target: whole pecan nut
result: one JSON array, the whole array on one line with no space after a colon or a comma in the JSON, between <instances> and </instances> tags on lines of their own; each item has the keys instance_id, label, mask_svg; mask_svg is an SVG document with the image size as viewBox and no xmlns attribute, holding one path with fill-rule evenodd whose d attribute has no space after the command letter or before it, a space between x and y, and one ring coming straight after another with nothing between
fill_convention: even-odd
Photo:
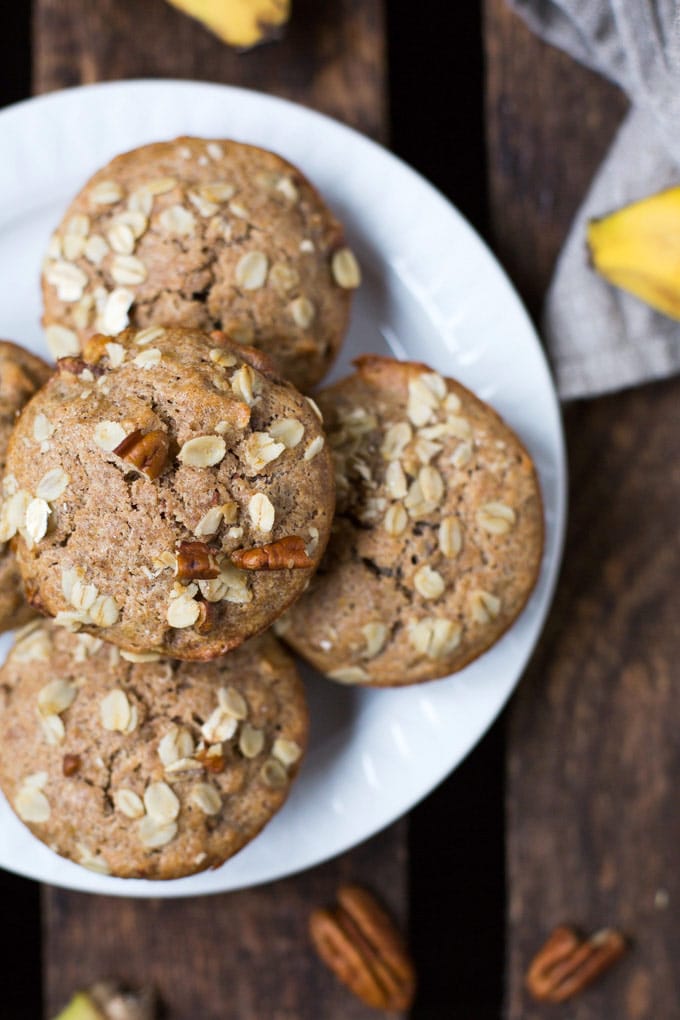
<instances>
[{"instance_id":1,"label":"whole pecan nut","mask_svg":"<svg viewBox=\"0 0 680 1020\"><path fill-rule=\"evenodd\" d=\"M270 570L307 568L313 565L313 561L307 554L304 540L298 536L288 536L274 542L260 546L250 548L234 550L231 554L231 561L237 567L248 570Z\"/></svg>"},{"instance_id":2,"label":"whole pecan nut","mask_svg":"<svg viewBox=\"0 0 680 1020\"><path fill-rule=\"evenodd\" d=\"M180 581L191 580L207 580L217 578L221 572L213 551L206 543L199 541L184 541L179 543L177 550L177 559L176 576Z\"/></svg>"},{"instance_id":3,"label":"whole pecan nut","mask_svg":"<svg viewBox=\"0 0 680 1020\"><path fill-rule=\"evenodd\" d=\"M620 932L609 928L600 930L585 938L570 926L563 925L556 928L534 958L528 970L525 981L527 990L536 1000L557 1003L562 1002L580 993L613 965L627 951L628 943Z\"/></svg>"},{"instance_id":4,"label":"whole pecan nut","mask_svg":"<svg viewBox=\"0 0 680 1020\"><path fill-rule=\"evenodd\" d=\"M124 438L118 446L112 452L129 463L151 480L157 478L161 473L167 462L170 442L168 434L162 430L153 430L143 434L138 428Z\"/></svg>"},{"instance_id":5,"label":"whole pecan nut","mask_svg":"<svg viewBox=\"0 0 680 1020\"><path fill-rule=\"evenodd\" d=\"M348 885L338 890L338 904L335 908L314 910L310 918L310 934L315 947L321 958L340 980L362 1001L375 1008L393 1011L409 1009L414 997L416 982L415 970L403 940L392 920L371 893L358 886Z\"/></svg>"}]
</instances>

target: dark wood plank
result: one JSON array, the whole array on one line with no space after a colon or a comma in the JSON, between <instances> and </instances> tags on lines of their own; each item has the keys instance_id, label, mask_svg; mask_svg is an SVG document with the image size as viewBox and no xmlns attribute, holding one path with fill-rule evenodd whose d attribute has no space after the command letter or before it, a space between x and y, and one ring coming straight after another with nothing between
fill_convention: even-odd
<instances>
[{"instance_id":1,"label":"dark wood plank","mask_svg":"<svg viewBox=\"0 0 680 1020\"><path fill-rule=\"evenodd\" d=\"M240 1020L305 1020L322 1016L361 1020L373 1014L349 996L318 963L306 940L306 920L311 908L331 898L338 883L350 878L378 887L403 920L406 907L406 823L401 823L356 851L304 875L260 889L201 900L150 903L88 897L47 888L43 890L45 991L47 1015L52 1015L74 987L110 973L128 981L153 980L172 1008L172 1020L215 1020L230 1017ZM160 0L97 0L34 0L34 92L114 78L164 76L213 80L257 88L300 101L337 117L380 139L386 136L385 50L382 0L341 0L334 4L319 4L312 0L295 0L293 20L284 40L244 54L234 54L200 26Z\"/></svg>"},{"instance_id":2,"label":"dark wood plank","mask_svg":"<svg viewBox=\"0 0 680 1020\"><path fill-rule=\"evenodd\" d=\"M594 171L608 147L627 104L618 90L571 60L568 56L540 42L506 6L504 0L486 0L487 108L487 129L489 160L489 187L494 247L531 309L538 312L556 257L574 213L583 196Z\"/></svg>"},{"instance_id":3,"label":"dark wood plank","mask_svg":"<svg viewBox=\"0 0 680 1020\"><path fill-rule=\"evenodd\" d=\"M568 407L566 421L570 461L571 516L561 583L547 632L511 708L508 731L507 856L509 891L506 1013L509 1020L540 1020L547 1012L528 1001L521 985L527 963L550 930L564 920L589 928L618 924L634 938L634 950L618 969L568 1007L569 1020L672 1020L680 1000L680 920L676 907L680 897L677 851L680 835L677 795L680 760L676 721L680 713L680 686L674 682L674 666L680 657L676 591L680 559L675 506L680 498L680 475L674 469L680 425L680 384L672 381ZM500 0L487 0L488 103L491 200L498 251L524 294L536 309L572 214L626 107L614 89L533 38Z\"/></svg>"},{"instance_id":4,"label":"dark wood plank","mask_svg":"<svg viewBox=\"0 0 680 1020\"><path fill-rule=\"evenodd\" d=\"M298 1020L341 1017L345 1020L371 1020L375 1012L354 999L320 963L307 938L307 919L311 907L333 901L338 882L355 880L384 891L389 905L404 921L403 887L406 864L404 828L387 831L351 853L300 876L252 890L208 898L176 901L138 901L109 899L44 888L44 947L48 1016L65 1001L73 987L92 976L111 975L135 983L153 982L162 994L173 1020Z\"/></svg>"},{"instance_id":5,"label":"dark wood plank","mask_svg":"<svg viewBox=\"0 0 680 1020\"><path fill-rule=\"evenodd\" d=\"M144 0L143 5L133 0L34 0L34 92L43 92L71 85L124 78L169 77L216 81L276 93L332 115L373 136L384 138L386 131L384 0L338 0L332 4L309 0L295 0L292 19L282 40L240 54L226 47L202 25L161 0Z\"/></svg>"}]
</instances>

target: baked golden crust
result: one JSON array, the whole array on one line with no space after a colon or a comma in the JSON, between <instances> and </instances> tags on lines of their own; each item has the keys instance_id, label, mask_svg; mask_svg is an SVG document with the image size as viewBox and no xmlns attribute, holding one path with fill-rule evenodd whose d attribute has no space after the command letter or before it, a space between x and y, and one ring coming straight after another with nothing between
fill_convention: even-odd
<instances>
[{"instance_id":1,"label":"baked golden crust","mask_svg":"<svg viewBox=\"0 0 680 1020\"><path fill-rule=\"evenodd\" d=\"M182 663L174 661L130 661L118 649L86 634L74 634L38 620L25 629L0 672L0 785L13 809L38 838L60 854L94 870L121 877L173 879L220 865L252 839L284 803L306 747L308 722L304 690L292 660L270 634L255 639L228 656L212 663Z\"/></svg>"},{"instance_id":2,"label":"baked golden crust","mask_svg":"<svg viewBox=\"0 0 680 1020\"><path fill-rule=\"evenodd\" d=\"M338 351L347 327L352 290L359 282L351 254L347 254L342 228L315 189L298 169L271 152L232 141L180 138L172 142L152 143L119 156L93 176L74 200L52 238L43 272L44 324L54 356L74 355L93 332L116 334L126 326L179 325L207 330L223 329L236 340L259 347L273 357L283 375L305 392L323 377Z\"/></svg>"},{"instance_id":3,"label":"baked golden crust","mask_svg":"<svg viewBox=\"0 0 680 1020\"><path fill-rule=\"evenodd\" d=\"M16 532L16 553L30 599L38 609L70 627L84 629L133 652L153 651L181 659L212 659L266 628L302 592L319 561L328 538L334 506L333 467L319 418L308 400L268 369L262 357L216 333L211 338L200 331L155 327L142 331L128 330L116 338L96 337L87 342L82 358L61 359L58 372L22 412L10 445L8 464L16 489L11 506ZM239 569L245 552L292 536L301 544L303 556L292 569ZM34 439L37 423L51 435L42 445Z\"/></svg>"},{"instance_id":4,"label":"baked golden crust","mask_svg":"<svg viewBox=\"0 0 680 1020\"><path fill-rule=\"evenodd\" d=\"M459 669L490 647L519 615L536 582L543 550L543 513L539 487L532 460L517 437L491 408L454 380L445 379L424 365L367 355L356 360L357 373L318 394L336 464L337 512L327 553L307 593L277 625L277 631L305 660L340 682L379 686L403 685L441 677Z\"/></svg>"},{"instance_id":5,"label":"baked golden crust","mask_svg":"<svg viewBox=\"0 0 680 1020\"><path fill-rule=\"evenodd\" d=\"M34 354L11 342L0 340L0 478L4 475L6 456L10 436L19 412L34 393L49 377L51 370L47 364ZM33 613L25 600L20 576L13 553L8 542L4 541L0 545L0 631L23 625Z\"/></svg>"}]
</instances>

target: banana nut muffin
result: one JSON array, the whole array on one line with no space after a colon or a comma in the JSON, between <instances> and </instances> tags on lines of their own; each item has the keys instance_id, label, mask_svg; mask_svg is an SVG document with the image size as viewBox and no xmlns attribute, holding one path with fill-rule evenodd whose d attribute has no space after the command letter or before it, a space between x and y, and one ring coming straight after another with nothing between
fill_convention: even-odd
<instances>
[{"instance_id":1,"label":"banana nut muffin","mask_svg":"<svg viewBox=\"0 0 680 1020\"><path fill-rule=\"evenodd\" d=\"M342 229L320 196L299 170L271 152L236 142L183 138L150 144L119 156L93 176L74 200L52 238L43 270L44 320L48 343L55 357L74 355L93 332L116 334L127 326L176 325L226 331L232 338L264 350L275 359L283 375L304 391L320 380L335 357L346 331L352 291L361 282L357 262L345 243Z\"/></svg>"},{"instance_id":2,"label":"banana nut muffin","mask_svg":"<svg viewBox=\"0 0 680 1020\"><path fill-rule=\"evenodd\" d=\"M318 394L336 461L338 497L337 515L327 553L307 593L278 624L277 630L297 652L324 673L341 682L378 686L401 685L434 679L459 669L490 647L519 615L537 579L543 547L542 501L532 461L519 440L494 411L457 382L442 377L424 365L366 355L356 360L357 373Z\"/></svg>"},{"instance_id":3,"label":"banana nut muffin","mask_svg":"<svg viewBox=\"0 0 680 1020\"><path fill-rule=\"evenodd\" d=\"M154 651L182 659L208 659L220 655L268 626L303 591L326 546L334 505L333 467L316 408L291 385L276 378L265 354L227 341L223 334L155 327L140 331L129 329L113 340L97 335L86 343L82 358L60 359L57 372L21 413L8 451L9 519L16 531L16 555L30 602L65 625L86 630L131 651ZM48 442L38 443L35 434L49 434Z\"/></svg>"},{"instance_id":4,"label":"banana nut muffin","mask_svg":"<svg viewBox=\"0 0 680 1020\"><path fill-rule=\"evenodd\" d=\"M306 745L308 722L304 691L293 661L270 634L255 639L223 659L208 663L184 663L131 656L86 634L74 634L41 620L26 626L0 673L0 786L14 810L37 837L58 853L104 874L169 880L220 865L255 836L284 803Z\"/></svg>"},{"instance_id":5,"label":"banana nut muffin","mask_svg":"<svg viewBox=\"0 0 680 1020\"><path fill-rule=\"evenodd\" d=\"M51 370L39 357L8 341L0 341L0 478L4 474L7 449L10 436L19 412L34 393L49 377ZM12 530L4 504L0 508L0 631L20 625L28 620L32 613L24 598L21 580L14 556L8 543ZM10 495L3 487L3 496Z\"/></svg>"}]
</instances>

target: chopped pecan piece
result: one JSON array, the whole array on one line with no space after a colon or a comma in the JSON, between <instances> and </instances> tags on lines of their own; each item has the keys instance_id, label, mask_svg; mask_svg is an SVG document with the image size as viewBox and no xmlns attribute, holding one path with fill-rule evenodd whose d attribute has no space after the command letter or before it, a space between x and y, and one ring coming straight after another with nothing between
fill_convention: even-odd
<instances>
[{"instance_id":1,"label":"chopped pecan piece","mask_svg":"<svg viewBox=\"0 0 680 1020\"><path fill-rule=\"evenodd\" d=\"M83 358L75 356L68 356L57 359L57 371L60 373L67 372L71 374L79 376L88 366Z\"/></svg>"},{"instance_id":2,"label":"chopped pecan piece","mask_svg":"<svg viewBox=\"0 0 680 1020\"><path fill-rule=\"evenodd\" d=\"M198 602L199 608L199 615L198 619L194 625L194 630L200 634L206 634L211 632L214 628L217 611L215 604L201 600L203 601Z\"/></svg>"},{"instance_id":3,"label":"chopped pecan piece","mask_svg":"<svg viewBox=\"0 0 680 1020\"><path fill-rule=\"evenodd\" d=\"M144 434L138 428L128 435L112 452L128 462L142 473L152 481L160 475L167 462L170 443L168 434L162 430L153 430Z\"/></svg>"},{"instance_id":4,"label":"chopped pecan piece","mask_svg":"<svg viewBox=\"0 0 680 1020\"><path fill-rule=\"evenodd\" d=\"M176 575L179 581L194 580L207 580L219 577L220 569L215 557L214 552L206 543L199 541L184 541L179 544L177 551L177 558Z\"/></svg>"},{"instance_id":5,"label":"chopped pecan piece","mask_svg":"<svg viewBox=\"0 0 680 1020\"><path fill-rule=\"evenodd\" d=\"M623 935L614 929L603 929L585 938L571 927L563 925L556 928L534 958L530 966L525 979L526 988L536 1000L556 1003L565 1001L581 992L614 964L626 951L628 944Z\"/></svg>"},{"instance_id":6,"label":"chopped pecan piece","mask_svg":"<svg viewBox=\"0 0 680 1020\"><path fill-rule=\"evenodd\" d=\"M95 363L91 363L78 356L68 356L57 359L57 373L67 372L74 375L79 376L87 369L95 378L103 375L105 370L100 366Z\"/></svg>"},{"instance_id":7,"label":"chopped pecan piece","mask_svg":"<svg viewBox=\"0 0 680 1020\"><path fill-rule=\"evenodd\" d=\"M107 344L112 342L112 337L104 334L94 334L86 340L83 346L83 354L88 363L94 365L98 363L107 352L106 349Z\"/></svg>"},{"instance_id":8,"label":"chopped pecan piece","mask_svg":"<svg viewBox=\"0 0 680 1020\"><path fill-rule=\"evenodd\" d=\"M307 554L304 540L298 536L288 536L271 543L247 549L234 550L231 554L231 561L237 567L248 570L273 570L307 568L313 565L313 561Z\"/></svg>"},{"instance_id":9,"label":"chopped pecan piece","mask_svg":"<svg viewBox=\"0 0 680 1020\"><path fill-rule=\"evenodd\" d=\"M65 777L72 777L79 771L82 763L80 756L73 754L66 754L63 759L62 766L62 772Z\"/></svg>"},{"instance_id":10,"label":"chopped pecan piece","mask_svg":"<svg viewBox=\"0 0 680 1020\"><path fill-rule=\"evenodd\" d=\"M269 378L279 380L280 376L271 357L263 351L235 340L224 330L214 330L210 332L211 339L217 344L224 346L238 344L239 350L239 356L251 366Z\"/></svg>"},{"instance_id":11,"label":"chopped pecan piece","mask_svg":"<svg viewBox=\"0 0 680 1020\"><path fill-rule=\"evenodd\" d=\"M41 593L34 581L30 580L25 581L24 588L25 596L28 603L31 607L45 616L49 615Z\"/></svg>"},{"instance_id":12,"label":"chopped pecan piece","mask_svg":"<svg viewBox=\"0 0 680 1020\"><path fill-rule=\"evenodd\" d=\"M196 752L194 756L208 772L217 774L224 771L226 762L223 752L215 753L210 753L212 748L204 748Z\"/></svg>"},{"instance_id":13,"label":"chopped pecan piece","mask_svg":"<svg viewBox=\"0 0 680 1020\"><path fill-rule=\"evenodd\" d=\"M277 381L281 381L281 376L277 369L275 364L271 357L263 351L252 346L241 345L240 354L243 359L252 367L268 378Z\"/></svg>"},{"instance_id":14,"label":"chopped pecan piece","mask_svg":"<svg viewBox=\"0 0 680 1020\"><path fill-rule=\"evenodd\" d=\"M318 909L310 916L310 933L316 949L322 959L342 982L367 1005L384 1010L407 1010L414 999L416 982L415 969L402 938L390 917L371 894L358 886L348 885L338 890L338 906L332 909Z\"/></svg>"}]
</instances>

